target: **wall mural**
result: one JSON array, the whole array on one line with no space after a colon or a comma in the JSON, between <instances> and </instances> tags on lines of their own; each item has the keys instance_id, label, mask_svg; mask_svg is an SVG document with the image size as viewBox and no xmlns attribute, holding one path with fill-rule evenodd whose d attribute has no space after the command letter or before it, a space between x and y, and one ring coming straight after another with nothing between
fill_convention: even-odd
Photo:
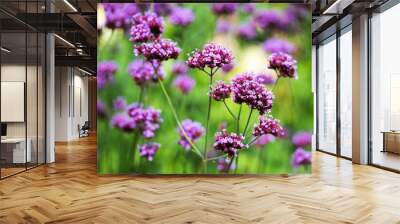
<instances>
[{"instance_id":1,"label":"wall mural","mask_svg":"<svg viewBox=\"0 0 400 224\"><path fill-rule=\"evenodd\" d=\"M311 91L311 12L306 4L238 3L201 3L179 4L164 3L146 4L124 3L98 3L98 69L97 73L98 95L97 107L98 115L98 173L103 174L260 174L311 173L311 140L313 125L313 95Z\"/></svg>"}]
</instances>

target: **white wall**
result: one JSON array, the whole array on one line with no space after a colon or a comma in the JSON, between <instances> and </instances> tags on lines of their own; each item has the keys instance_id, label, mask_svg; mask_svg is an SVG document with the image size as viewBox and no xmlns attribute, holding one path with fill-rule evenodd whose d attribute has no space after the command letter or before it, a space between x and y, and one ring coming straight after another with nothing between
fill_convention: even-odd
<instances>
[{"instance_id":1,"label":"white wall","mask_svg":"<svg viewBox=\"0 0 400 224\"><path fill-rule=\"evenodd\" d=\"M88 78L81 72L75 68L69 67L56 67L56 80L55 87L56 85L55 98L55 125L56 129L55 136L55 141L67 141L79 138L78 125L83 125L85 121L88 121Z\"/></svg>"}]
</instances>

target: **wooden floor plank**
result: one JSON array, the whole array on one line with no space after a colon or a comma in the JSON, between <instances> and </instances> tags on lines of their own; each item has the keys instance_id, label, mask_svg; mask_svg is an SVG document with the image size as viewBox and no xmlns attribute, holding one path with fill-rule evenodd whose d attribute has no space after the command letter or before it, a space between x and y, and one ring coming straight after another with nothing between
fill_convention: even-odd
<instances>
[{"instance_id":1,"label":"wooden floor plank","mask_svg":"<svg viewBox=\"0 0 400 224\"><path fill-rule=\"evenodd\" d=\"M348 161L318 152L313 153L313 175L275 176L224 176L220 177L198 176L100 176L96 174L96 137L90 137L66 144L56 144L56 163L40 167L0 181L0 223L400 223L400 175L368 166L355 165Z\"/></svg>"}]
</instances>

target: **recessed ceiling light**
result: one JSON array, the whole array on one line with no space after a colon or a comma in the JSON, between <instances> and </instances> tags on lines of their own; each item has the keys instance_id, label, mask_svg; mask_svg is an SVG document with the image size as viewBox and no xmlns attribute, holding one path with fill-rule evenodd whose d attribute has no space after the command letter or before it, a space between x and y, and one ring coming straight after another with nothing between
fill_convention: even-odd
<instances>
[{"instance_id":1,"label":"recessed ceiling light","mask_svg":"<svg viewBox=\"0 0 400 224\"><path fill-rule=\"evenodd\" d=\"M75 45L74 45L70 42L60 36L56 34L53 35L68 45L74 48L75 48Z\"/></svg>"},{"instance_id":2,"label":"recessed ceiling light","mask_svg":"<svg viewBox=\"0 0 400 224\"><path fill-rule=\"evenodd\" d=\"M2 52L3 51L7 53L10 53L12 51L6 48L2 47L0 48Z\"/></svg>"},{"instance_id":3,"label":"recessed ceiling light","mask_svg":"<svg viewBox=\"0 0 400 224\"><path fill-rule=\"evenodd\" d=\"M64 0L64 3L68 5L73 11L78 12L78 11L68 0Z\"/></svg>"}]
</instances>

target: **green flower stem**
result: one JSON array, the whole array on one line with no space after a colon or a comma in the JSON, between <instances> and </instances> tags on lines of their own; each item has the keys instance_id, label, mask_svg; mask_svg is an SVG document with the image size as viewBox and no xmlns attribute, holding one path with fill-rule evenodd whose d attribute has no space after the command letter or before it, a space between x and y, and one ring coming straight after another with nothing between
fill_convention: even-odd
<instances>
[{"instance_id":1,"label":"green flower stem","mask_svg":"<svg viewBox=\"0 0 400 224\"><path fill-rule=\"evenodd\" d=\"M225 172L229 173L232 165L233 164L233 160L236 158L231 158L227 168L227 171Z\"/></svg>"},{"instance_id":2,"label":"green flower stem","mask_svg":"<svg viewBox=\"0 0 400 224\"><path fill-rule=\"evenodd\" d=\"M246 132L251 118L253 112L253 108L252 110L251 108L250 113L247 120L245 128L243 132L243 135L246 136Z\"/></svg>"},{"instance_id":3,"label":"green flower stem","mask_svg":"<svg viewBox=\"0 0 400 224\"><path fill-rule=\"evenodd\" d=\"M280 79L279 75L271 91L274 91L277 86L278 83Z\"/></svg>"},{"instance_id":4,"label":"green flower stem","mask_svg":"<svg viewBox=\"0 0 400 224\"><path fill-rule=\"evenodd\" d=\"M237 172L239 160L239 153L236 157L235 164L235 169L234 173L236 174Z\"/></svg>"},{"instance_id":5,"label":"green flower stem","mask_svg":"<svg viewBox=\"0 0 400 224\"><path fill-rule=\"evenodd\" d=\"M134 169L136 151L138 142L139 140L139 131L135 130L132 143L132 149L128 149L128 153L127 157L128 159L132 158L133 163L133 167Z\"/></svg>"},{"instance_id":6,"label":"green flower stem","mask_svg":"<svg viewBox=\"0 0 400 224\"><path fill-rule=\"evenodd\" d=\"M144 87L140 87L140 90L138 99L138 103L141 104L143 102L144 98L144 94L145 90L144 92Z\"/></svg>"},{"instance_id":7,"label":"green flower stem","mask_svg":"<svg viewBox=\"0 0 400 224\"><path fill-rule=\"evenodd\" d=\"M246 145L250 146L260 137L258 136L256 137L255 137Z\"/></svg>"},{"instance_id":8,"label":"green flower stem","mask_svg":"<svg viewBox=\"0 0 400 224\"><path fill-rule=\"evenodd\" d=\"M236 116L235 116L226 103L225 99L224 98L223 102L226 108L230 114L233 118L235 120L237 120Z\"/></svg>"},{"instance_id":9,"label":"green flower stem","mask_svg":"<svg viewBox=\"0 0 400 224\"><path fill-rule=\"evenodd\" d=\"M200 151L197 147L190 139L187 135L180 122L180 120L173 105L171 100L169 96L161 79L159 77L158 80L163 93L167 100L167 102L170 108L177 123L179 128L184 136L184 138L188 141L191 146L193 151L203 160L205 160L204 159Z\"/></svg>"},{"instance_id":10,"label":"green flower stem","mask_svg":"<svg viewBox=\"0 0 400 224\"><path fill-rule=\"evenodd\" d=\"M228 155L224 154L226 155L223 155L215 157L208 158L205 160L209 161L216 160L222 158L224 158Z\"/></svg>"},{"instance_id":11,"label":"green flower stem","mask_svg":"<svg viewBox=\"0 0 400 224\"><path fill-rule=\"evenodd\" d=\"M209 86L209 92L208 107L206 124L205 141L203 153L203 160L205 172L207 172L207 159L206 161L207 155L208 138L209 130L209 124L211 111L212 105L212 98L211 94L213 78L213 72L212 69L209 75L210 79Z\"/></svg>"},{"instance_id":12,"label":"green flower stem","mask_svg":"<svg viewBox=\"0 0 400 224\"><path fill-rule=\"evenodd\" d=\"M240 104L240 106L237 118L237 125L236 132L239 133L240 129L240 120L242 108L242 104Z\"/></svg>"}]
</instances>

